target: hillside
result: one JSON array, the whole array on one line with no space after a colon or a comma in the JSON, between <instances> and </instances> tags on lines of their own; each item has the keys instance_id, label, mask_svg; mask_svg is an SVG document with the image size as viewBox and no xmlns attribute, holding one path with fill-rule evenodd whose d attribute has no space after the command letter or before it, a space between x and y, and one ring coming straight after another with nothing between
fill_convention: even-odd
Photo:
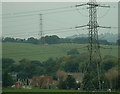
<instances>
[{"instance_id":1,"label":"hillside","mask_svg":"<svg viewBox=\"0 0 120 94\"><path fill-rule=\"evenodd\" d=\"M7 43L2 43L3 50L2 48L3 54L2 52L3 58L11 58L18 62L20 60L24 58L27 58L33 60L37 60L44 61L51 57L54 58L65 56L67 54L67 50L68 51L71 49L77 48L78 49L80 53L87 52L86 44L60 44L44 45L37 45L26 43L15 43L5 42ZM117 53L118 51L117 46L108 46L106 47L110 47L113 49L101 49L102 56L109 55L115 56L119 55ZM105 45L104 46L105 48Z\"/></svg>"}]
</instances>

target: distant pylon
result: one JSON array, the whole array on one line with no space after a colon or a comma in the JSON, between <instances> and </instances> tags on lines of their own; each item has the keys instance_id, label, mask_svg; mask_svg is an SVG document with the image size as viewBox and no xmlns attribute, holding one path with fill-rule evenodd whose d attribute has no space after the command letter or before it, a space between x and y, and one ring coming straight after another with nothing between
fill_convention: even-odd
<instances>
[{"instance_id":1,"label":"distant pylon","mask_svg":"<svg viewBox=\"0 0 120 94\"><path fill-rule=\"evenodd\" d=\"M42 21L43 23L42 15L41 13L40 16L40 38L42 38L43 34L43 24Z\"/></svg>"}]
</instances>

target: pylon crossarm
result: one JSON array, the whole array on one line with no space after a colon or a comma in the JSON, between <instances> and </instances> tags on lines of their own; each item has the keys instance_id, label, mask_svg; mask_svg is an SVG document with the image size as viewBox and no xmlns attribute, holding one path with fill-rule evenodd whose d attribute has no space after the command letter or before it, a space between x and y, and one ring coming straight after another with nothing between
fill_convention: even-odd
<instances>
[{"instance_id":1,"label":"pylon crossarm","mask_svg":"<svg viewBox=\"0 0 120 94\"><path fill-rule=\"evenodd\" d=\"M110 6L106 6L102 5L99 4L98 7L110 8Z\"/></svg>"},{"instance_id":2,"label":"pylon crossarm","mask_svg":"<svg viewBox=\"0 0 120 94\"><path fill-rule=\"evenodd\" d=\"M88 26L89 25L84 25L80 26L76 26L75 28L80 28Z\"/></svg>"},{"instance_id":3,"label":"pylon crossarm","mask_svg":"<svg viewBox=\"0 0 120 94\"><path fill-rule=\"evenodd\" d=\"M88 5L87 3L85 4L76 5L75 7L78 7Z\"/></svg>"},{"instance_id":4,"label":"pylon crossarm","mask_svg":"<svg viewBox=\"0 0 120 94\"><path fill-rule=\"evenodd\" d=\"M100 5L98 4L89 2L89 3L86 4L89 5L96 7Z\"/></svg>"},{"instance_id":5,"label":"pylon crossarm","mask_svg":"<svg viewBox=\"0 0 120 94\"><path fill-rule=\"evenodd\" d=\"M98 27L103 28L112 28L110 27L102 26L98 26Z\"/></svg>"}]
</instances>

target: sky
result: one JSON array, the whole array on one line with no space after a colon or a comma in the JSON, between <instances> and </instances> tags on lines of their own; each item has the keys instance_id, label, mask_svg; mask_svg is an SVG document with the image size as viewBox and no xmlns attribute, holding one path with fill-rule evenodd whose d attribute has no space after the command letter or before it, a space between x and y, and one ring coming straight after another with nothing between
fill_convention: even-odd
<instances>
[{"instance_id":1,"label":"sky","mask_svg":"<svg viewBox=\"0 0 120 94\"><path fill-rule=\"evenodd\" d=\"M56 2L18 2L3 2L2 5L2 36L5 37L25 38L31 37L40 38L40 14L43 14L42 17L43 36L50 35L57 35L60 37L66 37L74 35L84 34L88 34L88 30L87 28L75 29L74 27L81 25L85 25L88 24L89 18L88 16L89 14L87 7L88 6L77 7L79 8L74 7L75 5L80 4L82 3L80 2ZM105 5L109 5L112 7L110 8L97 8L98 20L98 24L101 26L105 26L118 27L118 10L117 1L116 3L105 2L99 4ZM117 34L118 32L117 28L105 29L104 29L98 28L99 34L106 33L108 32L111 33ZM44 10L48 9L54 9L56 10L42 11L40 10Z\"/></svg>"}]
</instances>

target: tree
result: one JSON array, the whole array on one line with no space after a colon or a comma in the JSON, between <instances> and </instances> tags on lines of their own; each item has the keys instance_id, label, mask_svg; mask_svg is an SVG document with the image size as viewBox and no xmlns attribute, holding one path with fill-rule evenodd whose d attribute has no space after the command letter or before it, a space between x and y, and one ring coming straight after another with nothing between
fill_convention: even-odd
<instances>
[{"instance_id":1,"label":"tree","mask_svg":"<svg viewBox=\"0 0 120 94\"><path fill-rule=\"evenodd\" d=\"M43 66L43 65L40 61L34 60L30 62L32 63L30 64L33 64L37 66Z\"/></svg>"},{"instance_id":2,"label":"tree","mask_svg":"<svg viewBox=\"0 0 120 94\"><path fill-rule=\"evenodd\" d=\"M105 73L105 75L109 82L109 86L110 84L109 88L114 89L119 89L120 87L119 86L119 82L118 84L119 80L119 73L117 68L114 68L110 70Z\"/></svg>"},{"instance_id":3,"label":"tree","mask_svg":"<svg viewBox=\"0 0 120 94\"><path fill-rule=\"evenodd\" d=\"M117 42L118 45L120 45L120 39L118 39Z\"/></svg>"},{"instance_id":4,"label":"tree","mask_svg":"<svg viewBox=\"0 0 120 94\"><path fill-rule=\"evenodd\" d=\"M84 44L89 42L88 39L89 38L81 37L77 37L79 38L75 38L73 39L74 43L77 43Z\"/></svg>"},{"instance_id":5,"label":"tree","mask_svg":"<svg viewBox=\"0 0 120 94\"><path fill-rule=\"evenodd\" d=\"M48 60L43 63L45 69L45 73L49 75L55 75L53 74L57 72L56 71L60 68L59 67L56 61L51 58L48 59Z\"/></svg>"},{"instance_id":6,"label":"tree","mask_svg":"<svg viewBox=\"0 0 120 94\"><path fill-rule=\"evenodd\" d=\"M21 69L18 75L19 75L20 78L20 76L26 78L24 77L31 78L34 74L35 76L34 71L35 73L36 63L35 64L33 63L28 59L24 59L20 60L20 67L22 67L22 71Z\"/></svg>"},{"instance_id":7,"label":"tree","mask_svg":"<svg viewBox=\"0 0 120 94\"><path fill-rule=\"evenodd\" d=\"M21 64L27 63L29 63L32 62L28 59L25 58L19 61Z\"/></svg>"},{"instance_id":8,"label":"tree","mask_svg":"<svg viewBox=\"0 0 120 94\"><path fill-rule=\"evenodd\" d=\"M59 89L75 89L79 87L79 86L76 82L75 78L71 75L68 75L66 79L67 80L62 81L64 80L60 80L59 85L58 84Z\"/></svg>"},{"instance_id":9,"label":"tree","mask_svg":"<svg viewBox=\"0 0 120 94\"><path fill-rule=\"evenodd\" d=\"M110 43L106 40L99 40L99 43L105 45L110 45Z\"/></svg>"},{"instance_id":10,"label":"tree","mask_svg":"<svg viewBox=\"0 0 120 94\"><path fill-rule=\"evenodd\" d=\"M38 44L38 40L32 37L30 38L28 38L27 41L29 43Z\"/></svg>"},{"instance_id":11,"label":"tree","mask_svg":"<svg viewBox=\"0 0 120 94\"><path fill-rule=\"evenodd\" d=\"M68 55L63 57L58 60L60 61L58 61L60 65L60 69L61 69L67 72L83 72L84 70L85 65L86 67L86 60L88 59L87 55L88 56L86 53L82 53L78 55ZM85 62L85 63L84 64L84 62Z\"/></svg>"},{"instance_id":12,"label":"tree","mask_svg":"<svg viewBox=\"0 0 120 94\"><path fill-rule=\"evenodd\" d=\"M36 66L35 70L34 71L34 76L38 76L46 74L45 73L45 68L41 66Z\"/></svg>"},{"instance_id":13,"label":"tree","mask_svg":"<svg viewBox=\"0 0 120 94\"><path fill-rule=\"evenodd\" d=\"M79 63L74 61L68 61L65 65L65 67L64 68L66 72L78 72L79 70Z\"/></svg>"},{"instance_id":14,"label":"tree","mask_svg":"<svg viewBox=\"0 0 120 94\"><path fill-rule=\"evenodd\" d=\"M26 41L26 39L24 39L16 38L15 40L16 42L25 43Z\"/></svg>"},{"instance_id":15,"label":"tree","mask_svg":"<svg viewBox=\"0 0 120 94\"><path fill-rule=\"evenodd\" d=\"M15 42L15 39L13 38L7 37L2 40L4 42Z\"/></svg>"},{"instance_id":16,"label":"tree","mask_svg":"<svg viewBox=\"0 0 120 94\"><path fill-rule=\"evenodd\" d=\"M67 81L63 81L61 79L58 85L58 88L61 89L67 89L66 82Z\"/></svg>"},{"instance_id":17,"label":"tree","mask_svg":"<svg viewBox=\"0 0 120 94\"><path fill-rule=\"evenodd\" d=\"M97 71L98 71L97 67L98 69L97 64L98 62L98 66L100 62L98 58L96 61L96 58L93 58L92 64L91 62L89 66L87 65L86 67L86 71L83 78L83 82L82 83L84 87L83 88L83 89L88 90L92 90L99 89L99 83L98 74ZM99 74L101 77L102 72ZM88 63L89 62L85 63L88 64Z\"/></svg>"},{"instance_id":18,"label":"tree","mask_svg":"<svg viewBox=\"0 0 120 94\"><path fill-rule=\"evenodd\" d=\"M105 71L107 71L116 66L117 65L116 62L117 64L117 59L116 59L112 57L110 58L111 57L107 58L106 58L103 63L102 66Z\"/></svg>"},{"instance_id":19,"label":"tree","mask_svg":"<svg viewBox=\"0 0 120 94\"><path fill-rule=\"evenodd\" d=\"M16 62L12 59L8 58L2 58L2 66L3 70L9 70L10 68L13 64L14 63Z\"/></svg>"},{"instance_id":20,"label":"tree","mask_svg":"<svg viewBox=\"0 0 120 94\"><path fill-rule=\"evenodd\" d=\"M79 65L79 71L83 73L84 73L85 69L85 68L87 64L86 62L81 62Z\"/></svg>"},{"instance_id":21,"label":"tree","mask_svg":"<svg viewBox=\"0 0 120 94\"><path fill-rule=\"evenodd\" d=\"M76 49L72 49L66 53L68 54L66 55L75 55L79 54L79 51Z\"/></svg>"},{"instance_id":22,"label":"tree","mask_svg":"<svg viewBox=\"0 0 120 94\"><path fill-rule=\"evenodd\" d=\"M95 75L91 73L93 72L88 72L90 73L87 73L84 75L83 82L82 82L84 87L82 88L85 90L91 90L95 89L95 85L93 84L93 80L95 77L94 78ZM98 86L98 82L96 83L97 85L96 89ZM94 81L95 81L95 80L94 79Z\"/></svg>"},{"instance_id":23,"label":"tree","mask_svg":"<svg viewBox=\"0 0 120 94\"><path fill-rule=\"evenodd\" d=\"M75 78L71 75L68 75L67 79L65 81L67 88L68 89L76 89L77 85Z\"/></svg>"},{"instance_id":24,"label":"tree","mask_svg":"<svg viewBox=\"0 0 120 94\"><path fill-rule=\"evenodd\" d=\"M3 87L7 87L13 85L14 84L11 74L6 71L6 72L3 73L2 80L2 85Z\"/></svg>"},{"instance_id":25,"label":"tree","mask_svg":"<svg viewBox=\"0 0 120 94\"><path fill-rule=\"evenodd\" d=\"M61 43L73 43L73 39L69 38L60 38L59 41Z\"/></svg>"},{"instance_id":26,"label":"tree","mask_svg":"<svg viewBox=\"0 0 120 94\"><path fill-rule=\"evenodd\" d=\"M41 37L43 38L40 40L44 40L45 43L50 44L55 44L59 43L60 38L58 36L54 35L50 36Z\"/></svg>"}]
</instances>

